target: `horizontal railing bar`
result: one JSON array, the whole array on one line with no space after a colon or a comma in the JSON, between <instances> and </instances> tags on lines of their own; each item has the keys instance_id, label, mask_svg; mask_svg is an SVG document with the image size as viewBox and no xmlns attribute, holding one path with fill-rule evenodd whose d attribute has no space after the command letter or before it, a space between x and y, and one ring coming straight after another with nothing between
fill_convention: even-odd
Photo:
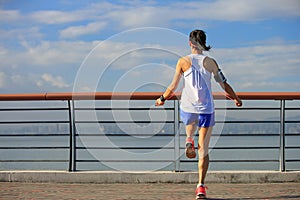
<instances>
[{"instance_id":1,"label":"horizontal railing bar","mask_svg":"<svg viewBox=\"0 0 300 200\"><path fill-rule=\"evenodd\" d=\"M174 133L170 134L165 134L161 133L155 134L135 134L117 133L99 134L78 134L77 132L76 136L119 136L123 137L122 136L126 137L131 136L174 136ZM279 134L255 134L249 133L251 134L212 134L213 137L246 137L257 136L268 137L279 136ZM300 136L299 134L284 134L287 136ZM180 136L186 136L186 134L180 134ZM1 137L1 133L0 135Z\"/></svg>"},{"instance_id":2,"label":"horizontal railing bar","mask_svg":"<svg viewBox=\"0 0 300 200\"><path fill-rule=\"evenodd\" d=\"M300 110L300 106L299 108L293 108L295 107L291 108L285 108L285 110Z\"/></svg>"},{"instance_id":3,"label":"horizontal railing bar","mask_svg":"<svg viewBox=\"0 0 300 200\"><path fill-rule=\"evenodd\" d=\"M247 107L235 108L231 107L225 108L220 108L216 107L215 110L280 110L280 107L276 108L278 107L268 107L270 108L266 107Z\"/></svg>"},{"instance_id":4,"label":"horizontal railing bar","mask_svg":"<svg viewBox=\"0 0 300 200\"><path fill-rule=\"evenodd\" d=\"M19 149L24 149L22 150L31 149L69 149L69 147L67 146L65 147L59 146L55 147L0 147L0 149L11 149L9 150L16 149L14 150Z\"/></svg>"},{"instance_id":5,"label":"horizontal railing bar","mask_svg":"<svg viewBox=\"0 0 300 200\"><path fill-rule=\"evenodd\" d=\"M152 111L159 110L174 110L174 108L150 108L144 107L146 108L75 108L75 110L99 110L103 111L118 110L135 110L139 111L148 110L154 110ZM264 108L262 107L260 108L256 107L258 108L248 107L250 108L245 107L243 108L215 108L215 110L280 110L280 108ZM295 110L299 110L297 109L292 109Z\"/></svg>"},{"instance_id":6,"label":"horizontal railing bar","mask_svg":"<svg viewBox=\"0 0 300 200\"><path fill-rule=\"evenodd\" d=\"M172 137L175 135L173 134L133 134L119 133L121 134L115 133L117 134L114 133L110 134L76 134L76 136L85 136L90 137L97 136L101 137L102 136L122 137L137 136L155 136L160 137L160 136L164 137L168 137L168 136ZM248 137L255 136L268 137L279 136L279 134L224 134L218 135L220 134L212 134L213 137ZM48 137L55 136L69 136L69 134L36 134L32 133L34 134L0 134L0 137L26 137L24 136L32 137L37 136L35 137L46 136L50 136ZM286 136L300 136L300 135L294 134L286 134ZM180 134L180 136L187 136L184 134Z\"/></svg>"},{"instance_id":7,"label":"horizontal railing bar","mask_svg":"<svg viewBox=\"0 0 300 200\"><path fill-rule=\"evenodd\" d=\"M34 101L38 100L38 101L42 100L46 100L46 94L48 93L38 93L36 94L1 94L0 97L0 101Z\"/></svg>"},{"instance_id":8,"label":"horizontal railing bar","mask_svg":"<svg viewBox=\"0 0 300 200\"><path fill-rule=\"evenodd\" d=\"M152 150L163 149L174 149L174 147L151 147L147 146L149 147L76 147L76 149L102 149L100 150L106 149L111 150L118 149L133 150L150 150L154 149Z\"/></svg>"},{"instance_id":9,"label":"horizontal railing bar","mask_svg":"<svg viewBox=\"0 0 300 200\"><path fill-rule=\"evenodd\" d=\"M76 160L76 162L174 162L174 160L140 160L132 159L134 160L85 160L79 159L81 160ZM213 160L213 159L209 161L212 162L279 162L279 160ZM198 160L182 160L179 162L187 163L191 163L198 162ZM299 162L300 160L288 160L291 162Z\"/></svg>"},{"instance_id":10,"label":"horizontal railing bar","mask_svg":"<svg viewBox=\"0 0 300 200\"><path fill-rule=\"evenodd\" d=\"M75 108L75 110L101 110L105 111L106 110L173 110L175 109L171 107L157 108L153 108L145 107L143 108ZM68 108L1 108L0 111L48 111L48 110L50 111L68 110ZM252 107L234 108L220 108L216 107L215 110L280 110L280 108L274 108L256 107ZM287 108L284 110L300 110L300 108Z\"/></svg>"},{"instance_id":11,"label":"horizontal railing bar","mask_svg":"<svg viewBox=\"0 0 300 200\"><path fill-rule=\"evenodd\" d=\"M226 163L230 162L231 163L246 162L248 163L249 162L279 162L279 160L212 160L214 159L210 160L210 162L221 162ZM192 162L190 163L199 162L196 160L181 160L181 162L186 163Z\"/></svg>"},{"instance_id":12,"label":"horizontal railing bar","mask_svg":"<svg viewBox=\"0 0 300 200\"><path fill-rule=\"evenodd\" d=\"M300 159L286 159L286 162L300 162Z\"/></svg>"},{"instance_id":13,"label":"horizontal railing bar","mask_svg":"<svg viewBox=\"0 0 300 200\"><path fill-rule=\"evenodd\" d=\"M266 149L264 150L271 149L277 149L281 148L279 146L277 147L272 146L270 147L264 147L258 146L260 147L249 146L251 147L209 147L209 149L224 150L242 150L246 149L244 150L257 149ZM180 149L184 149L186 148L181 146ZM195 149L198 149L196 146Z\"/></svg>"},{"instance_id":14,"label":"horizontal railing bar","mask_svg":"<svg viewBox=\"0 0 300 200\"><path fill-rule=\"evenodd\" d=\"M173 134L154 134L156 135L150 134L77 134L75 135L81 137L79 136L96 137L100 137L105 136L112 137L116 136L117 137L126 137L137 136L141 137L146 136L165 137L172 137L175 135ZM233 134L231 135L221 135L222 138L223 137L250 137L254 136L269 137L279 136L279 134L261 134L263 135L257 134L252 134L254 135L248 134L239 134L233 135ZM211 135L214 137L219 137L220 135ZM183 134L180 134L180 136L185 137L183 136L187 136Z\"/></svg>"},{"instance_id":15,"label":"horizontal railing bar","mask_svg":"<svg viewBox=\"0 0 300 200\"><path fill-rule=\"evenodd\" d=\"M214 147L209 149L227 150L232 150L236 149L236 150L240 149L240 150L244 149L248 150L249 149L253 149L251 150L256 149L278 149L281 147L277 146L279 147L274 146L266 147L257 146L259 147L252 146L250 147Z\"/></svg>"},{"instance_id":16,"label":"horizontal railing bar","mask_svg":"<svg viewBox=\"0 0 300 200\"><path fill-rule=\"evenodd\" d=\"M212 134L212 136L219 136L223 137L221 136L228 137L250 137L254 136L263 137L272 137L281 135L279 134L258 134L260 133L256 134L251 134L251 133L249 134L226 134L216 135Z\"/></svg>"},{"instance_id":17,"label":"horizontal railing bar","mask_svg":"<svg viewBox=\"0 0 300 200\"><path fill-rule=\"evenodd\" d=\"M146 108L76 108L73 110L78 110L82 111L83 110L85 111L92 110L109 111L121 111L125 110L125 111L129 110L136 111L146 111L150 110L153 111L170 110L174 110L174 108L150 108L144 107Z\"/></svg>"},{"instance_id":18,"label":"horizontal railing bar","mask_svg":"<svg viewBox=\"0 0 300 200\"><path fill-rule=\"evenodd\" d=\"M271 121L273 120L267 121L269 120L259 121L250 120L248 121L243 121L237 120L239 121L216 121L216 123L243 123L241 124L248 123L280 123L279 119L277 122L277 120L275 121L276 120ZM182 123L181 120L180 123Z\"/></svg>"},{"instance_id":19,"label":"horizontal railing bar","mask_svg":"<svg viewBox=\"0 0 300 200\"><path fill-rule=\"evenodd\" d=\"M299 138L300 134L300 133L286 133L285 136L298 136Z\"/></svg>"},{"instance_id":20,"label":"horizontal railing bar","mask_svg":"<svg viewBox=\"0 0 300 200\"><path fill-rule=\"evenodd\" d=\"M300 149L300 146L287 146L284 148L289 149Z\"/></svg>"},{"instance_id":21,"label":"horizontal railing bar","mask_svg":"<svg viewBox=\"0 0 300 200\"><path fill-rule=\"evenodd\" d=\"M174 123L174 121L77 121L74 123ZM51 124L56 123L69 123L69 121L1 121L0 124L26 124L43 123L47 123ZM216 121L216 123L239 123L243 124L248 123L280 123L280 121ZM286 123L299 123L300 121L289 121ZM182 123L182 121L179 122Z\"/></svg>"},{"instance_id":22,"label":"horizontal railing bar","mask_svg":"<svg viewBox=\"0 0 300 200\"><path fill-rule=\"evenodd\" d=\"M48 93L26 94L0 94L0 101L25 101L48 100L154 100L159 97L163 93L159 92L136 92L132 93L128 92L120 92L116 93L112 92L78 92L76 93L68 92L66 93ZM241 99L248 100L300 100L300 92L238 92L237 94ZM219 100L226 99L224 92L216 92L212 94L214 98ZM180 99L181 93L175 93L171 100Z\"/></svg>"},{"instance_id":23,"label":"horizontal railing bar","mask_svg":"<svg viewBox=\"0 0 300 200\"><path fill-rule=\"evenodd\" d=\"M134 159L136 160L76 160L76 162L174 162L174 160L164 160L166 159L162 160L138 160Z\"/></svg>"},{"instance_id":24,"label":"horizontal railing bar","mask_svg":"<svg viewBox=\"0 0 300 200\"><path fill-rule=\"evenodd\" d=\"M76 134L76 136L89 136L87 137L92 136L90 137L95 136L100 136L98 137L105 136L110 136L115 137L113 136L119 137L123 137L138 136L149 136L162 137L160 136L165 137L174 137L175 134L154 134L156 135L150 134L128 134L124 133L120 134L116 134L112 133L113 134Z\"/></svg>"},{"instance_id":25,"label":"horizontal railing bar","mask_svg":"<svg viewBox=\"0 0 300 200\"><path fill-rule=\"evenodd\" d=\"M271 137L275 136L279 136L281 134L258 134L260 133L256 134L251 134L253 133L247 134L225 134L221 133L223 134L212 134L212 136L217 137L224 137L222 136L227 137L246 137L257 136L266 137L273 136ZM185 136L185 134L180 135L183 136Z\"/></svg>"},{"instance_id":26,"label":"horizontal railing bar","mask_svg":"<svg viewBox=\"0 0 300 200\"><path fill-rule=\"evenodd\" d=\"M174 121L113 121L110 120L106 121L76 121L76 123L174 123ZM1 121L0 124L38 124L43 123L47 124L47 123L51 124L56 123L69 123L69 121ZM248 123L280 123L280 121L216 121L216 123L239 123L243 124ZM289 121L286 123L300 123L300 121ZM182 121L179 122L182 123Z\"/></svg>"},{"instance_id":27,"label":"horizontal railing bar","mask_svg":"<svg viewBox=\"0 0 300 200\"><path fill-rule=\"evenodd\" d=\"M0 124L46 124L61 123L69 123L69 121L1 121Z\"/></svg>"},{"instance_id":28,"label":"horizontal railing bar","mask_svg":"<svg viewBox=\"0 0 300 200\"><path fill-rule=\"evenodd\" d=\"M69 162L69 160L0 160L0 162Z\"/></svg>"},{"instance_id":29,"label":"horizontal railing bar","mask_svg":"<svg viewBox=\"0 0 300 200\"><path fill-rule=\"evenodd\" d=\"M97 136L101 137L102 136L120 137L139 136L152 136L161 137L159 136L166 137L172 137L175 135L173 134L149 134L128 134L124 133L118 134L113 133L111 134L76 134L76 136L85 136L90 137ZM32 137L37 136L35 137L46 136L50 136L48 137L55 136L61 136L66 137L64 136L69 136L69 134L0 134L0 137L26 137L24 136ZM243 137L260 136L264 137L279 136L279 134L222 134L220 135L216 134L212 134L212 136L217 137ZM292 134L286 134L286 136L298 136L300 135ZM187 136L184 134L180 134L180 136Z\"/></svg>"},{"instance_id":30,"label":"horizontal railing bar","mask_svg":"<svg viewBox=\"0 0 300 200\"><path fill-rule=\"evenodd\" d=\"M174 123L174 121L75 121L75 123L96 123L100 124L105 123L148 123L146 124L153 123Z\"/></svg>"},{"instance_id":31,"label":"horizontal railing bar","mask_svg":"<svg viewBox=\"0 0 300 200\"><path fill-rule=\"evenodd\" d=\"M4 111L2 112L7 111L57 111L64 110L68 110L68 108L9 108L5 109L0 109L1 112Z\"/></svg>"},{"instance_id":32,"label":"horizontal railing bar","mask_svg":"<svg viewBox=\"0 0 300 200\"><path fill-rule=\"evenodd\" d=\"M173 147L77 147L77 149L173 149ZM245 150L252 149L279 149L279 147L210 147L209 149L227 150L242 149L247 149ZM68 149L68 147L0 147L0 149ZM299 149L300 147L285 147L288 149ZM180 147L180 149L185 149L185 147ZM197 149L197 147L194 148Z\"/></svg>"},{"instance_id":33,"label":"horizontal railing bar","mask_svg":"<svg viewBox=\"0 0 300 200\"><path fill-rule=\"evenodd\" d=\"M77 149L173 149L173 147L77 147ZM277 149L280 147L212 147L208 149L218 149L222 150L231 149L268 149ZM66 149L69 147L61 147L57 146L59 147L0 147L0 149ZM292 149L296 149L300 148L300 147L287 147L285 148ZM184 147L180 147L180 149L185 149ZM194 148L197 149L197 147Z\"/></svg>"},{"instance_id":34,"label":"horizontal railing bar","mask_svg":"<svg viewBox=\"0 0 300 200\"><path fill-rule=\"evenodd\" d=\"M155 134L133 134L121 133L117 133L99 134L78 134L77 132L76 136L110 136L115 137L113 136L120 137L137 136L174 136L174 133L170 134L165 134L161 133ZM279 134L220 134L212 134L213 137L246 137L257 136L268 137L279 136ZM186 136L186 134L180 134L180 136ZM300 135L296 135L294 136L298 136ZM288 136L290 135L285 135Z\"/></svg>"},{"instance_id":35,"label":"horizontal railing bar","mask_svg":"<svg viewBox=\"0 0 300 200\"><path fill-rule=\"evenodd\" d=\"M293 121L289 120L286 120L285 123L300 123L300 120Z\"/></svg>"},{"instance_id":36,"label":"horizontal railing bar","mask_svg":"<svg viewBox=\"0 0 300 200\"><path fill-rule=\"evenodd\" d=\"M0 134L0 137L36 137L34 136L38 137L45 136L49 137L56 136L54 137L59 136L69 136L69 134Z\"/></svg>"},{"instance_id":37,"label":"horizontal railing bar","mask_svg":"<svg viewBox=\"0 0 300 200\"><path fill-rule=\"evenodd\" d=\"M106 123L174 123L174 121L114 121L108 120L106 121L76 121L75 123ZM216 123L243 123L241 124L248 123L280 123L280 121L216 121ZM183 123L181 120L180 123Z\"/></svg>"}]
</instances>

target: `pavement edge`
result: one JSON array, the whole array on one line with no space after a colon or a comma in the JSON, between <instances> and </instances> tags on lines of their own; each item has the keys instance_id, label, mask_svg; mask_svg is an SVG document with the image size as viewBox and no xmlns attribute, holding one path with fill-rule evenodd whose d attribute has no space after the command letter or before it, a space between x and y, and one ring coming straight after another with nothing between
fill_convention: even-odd
<instances>
[{"instance_id":1,"label":"pavement edge","mask_svg":"<svg viewBox=\"0 0 300 200\"><path fill-rule=\"evenodd\" d=\"M0 171L0 182L41 182L64 183L90 183L101 184L124 183L196 183L198 180L198 172L171 172L167 171L151 172L130 172L102 171L79 171L75 172L61 171ZM270 183L293 182L300 182L300 171L283 172L269 171L222 171L218 172L209 172L206 181L208 183Z\"/></svg>"}]
</instances>

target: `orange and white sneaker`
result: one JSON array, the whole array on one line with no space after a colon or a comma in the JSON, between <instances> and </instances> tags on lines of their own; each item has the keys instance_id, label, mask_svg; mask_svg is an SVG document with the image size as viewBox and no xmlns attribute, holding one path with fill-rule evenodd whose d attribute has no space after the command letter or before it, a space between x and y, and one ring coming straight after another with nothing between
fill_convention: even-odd
<instances>
[{"instance_id":1,"label":"orange and white sneaker","mask_svg":"<svg viewBox=\"0 0 300 200\"><path fill-rule=\"evenodd\" d=\"M206 191L207 187L200 185L202 186L197 187L195 193L196 191L196 200L205 199L207 199L206 195Z\"/></svg>"},{"instance_id":2,"label":"orange and white sneaker","mask_svg":"<svg viewBox=\"0 0 300 200\"><path fill-rule=\"evenodd\" d=\"M194 144L194 140L190 137L187 137L186 140L186 146L185 151L186 157L192 159L196 157L196 153Z\"/></svg>"}]
</instances>

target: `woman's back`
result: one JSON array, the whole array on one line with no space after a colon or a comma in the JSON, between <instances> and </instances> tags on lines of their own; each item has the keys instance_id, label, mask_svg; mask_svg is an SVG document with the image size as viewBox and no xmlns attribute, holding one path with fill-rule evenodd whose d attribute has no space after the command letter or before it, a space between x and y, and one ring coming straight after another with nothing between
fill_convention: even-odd
<instances>
[{"instance_id":1,"label":"woman's back","mask_svg":"<svg viewBox=\"0 0 300 200\"><path fill-rule=\"evenodd\" d=\"M211 87L211 72L207 71L203 66L203 62L206 56L199 54L191 54L187 57L189 57L191 61L191 67L183 73L184 81L184 88L182 93L181 102L181 109L186 112L197 113L209 114L214 112L214 106Z\"/></svg>"}]
</instances>

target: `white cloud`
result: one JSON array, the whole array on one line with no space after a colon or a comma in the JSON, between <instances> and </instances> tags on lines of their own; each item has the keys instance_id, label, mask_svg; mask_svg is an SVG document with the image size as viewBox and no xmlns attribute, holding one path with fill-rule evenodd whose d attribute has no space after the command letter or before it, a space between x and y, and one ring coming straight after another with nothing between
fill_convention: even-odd
<instances>
[{"instance_id":1,"label":"white cloud","mask_svg":"<svg viewBox=\"0 0 300 200\"><path fill-rule=\"evenodd\" d=\"M70 73L75 74L81 64L92 48L99 44L99 41L89 42L79 42L65 41L55 42L43 41L35 46L31 46L23 40L24 51L13 51L4 48L0 48L0 64L2 73L0 75L0 86L14 88L31 87L35 90L38 88L50 91L63 90L71 90L71 84L67 83L64 78L71 79L68 74L65 74L67 65ZM217 60L230 82L234 87L240 91L253 91L265 89L274 91L297 90L300 81L294 78L300 72L300 44L290 44L284 40L273 44L267 41L264 45L261 40L259 45L238 48L214 49L210 54ZM166 62L169 66L172 62L175 67L177 56L171 52L179 47L173 46L167 47L170 51L159 50L164 46L156 46L157 49L142 49L140 44L136 43L131 43L111 41L106 41L101 43L101 48L94 49L93 54L84 64L93 74L100 68L104 69L108 67L111 70L122 70L124 73L136 66L152 63L157 64ZM159 77L156 72L149 74L149 78L153 77L153 82ZM43 70L44 67L47 72L39 75L37 71ZM171 76L165 79L172 79L172 74L167 74L163 76ZM90 82L90 76L87 76L85 81ZM105 73L104 76L112 76ZM60 73L56 76L50 75ZM138 70L134 73L141 73ZM107 77L106 81L111 81Z\"/></svg>"},{"instance_id":2,"label":"white cloud","mask_svg":"<svg viewBox=\"0 0 300 200\"><path fill-rule=\"evenodd\" d=\"M92 22L94 23L90 23L85 26L72 26L65 29L60 32L60 37L63 38L75 38L84 35L93 33L97 33L98 32L105 27L106 23L104 22Z\"/></svg>"},{"instance_id":3,"label":"white cloud","mask_svg":"<svg viewBox=\"0 0 300 200\"><path fill-rule=\"evenodd\" d=\"M282 19L285 18L300 17L300 2L297 0L288 0L284 1L278 0L228 0L226 1L220 0L214 1L202 1L176 2L166 5L151 1L150 2L136 1L133 3L125 3L120 4L105 2L94 3L80 9L69 11L47 10L38 11L28 14L22 14L17 10L0 10L0 20L5 22L30 19L34 22L46 24L62 24L86 21L97 24L100 21L113 24L114 28L128 28L144 26L168 26L171 24L178 24L178 20L191 20L196 21L208 20L231 21L254 21L278 18ZM75 30L75 32L84 28L75 26L69 28ZM62 37L67 36L63 33ZM89 25L93 27L96 24Z\"/></svg>"},{"instance_id":4,"label":"white cloud","mask_svg":"<svg viewBox=\"0 0 300 200\"><path fill-rule=\"evenodd\" d=\"M21 40L20 42L25 50L6 49L6 55L4 60L0 59L0 65L9 66L15 65L16 66L35 66L41 68L51 66L51 67L58 66L74 65L74 67L78 67L85 57L93 47L95 44L92 42L70 41L72 42L62 41L51 42L49 41L40 41L40 43L33 45L29 44L27 40Z\"/></svg>"},{"instance_id":5,"label":"white cloud","mask_svg":"<svg viewBox=\"0 0 300 200\"><path fill-rule=\"evenodd\" d=\"M86 16L84 16L80 15L80 12L67 12L52 10L48 10L44 11L37 11L31 14L30 13L30 18L38 22L48 24L59 24L66 23L83 20Z\"/></svg>"},{"instance_id":6,"label":"white cloud","mask_svg":"<svg viewBox=\"0 0 300 200\"><path fill-rule=\"evenodd\" d=\"M182 52L187 52L188 48L178 46L174 45L170 46L161 44L147 44L134 42L120 42L112 40L103 41L96 46L91 53L84 64L84 68L89 65L99 67L112 69L116 70L128 70L139 65L149 64L150 63L159 64L163 62L170 63L170 61L175 64L177 59L181 56L186 55ZM157 39L157 43L160 43L161 38ZM126 38L126 36L120 36L120 38ZM133 37L129 33L128 37Z\"/></svg>"},{"instance_id":7,"label":"white cloud","mask_svg":"<svg viewBox=\"0 0 300 200\"><path fill-rule=\"evenodd\" d=\"M40 32L40 31L39 27L33 26L34 27L18 28L12 29L10 30L0 29L0 41L2 41L2 44L5 45L10 48L18 46L20 40L25 40L30 41L30 43L34 44L38 41L42 39L43 35Z\"/></svg>"},{"instance_id":8,"label":"white cloud","mask_svg":"<svg viewBox=\"0 0 300 200\"><path fill-rule=\"evenodd\" d=\"M281 82L275 81L270 80L268 81L247 82L243 82L237 87L241 90L240 91L277 91L281 92L290 91L295 91L293 92L299 91L298 88L300 88L300 82L287 82L279 81Z\"/></svg>"},{"instance_id":9,"label":"white cloud","mask_svg":"<svg viewBox=\"0 0 300 200\"><path fill-rule=\"evenodd\" d=\"M0 71L0 86L1 92L17 93L38 92L49 92L66 91L70 91L72 86L72 84L68 84L63 77L59 75L57 76L53 76L52 74L48 73L40 74L33 72L18 72L20 73L10 71L6 73Z\"/></svg>"},{"instance_id":10,"label":"white cloud","mask_svg":"<svg viewBox=\"0 0 300 200\"><path fill-rule=\"evenodd\" d=\"M12 22L20 19L21 17L21 16L18 10L1 10L0 8L0 22Z\"/></svg>"},{"instance_id":11,"label":"white cloud","mask_svg":"<svg viewBox=\"0 0 300 200\"><path fill-rule=\"evenodd\" d=\"M50 74L49 74L46 73L41 76L42 80L46 82L47 83L51 84L51 86L59 88L66 88L70 87L70 84L65 83L65 82L61 76L55 76L55 77ZM39 81L36 83L40 86L44 85Z\"/></svg>"},{"instance_id":12,"label":"white cloud","mask_svg":"<svg viewBox=\"0 0 300 200\"><path fill-rule=\"evenodd\" d=\"M300 82L295 77L296 74L300 74L300 70L298 66L300 65L300 44L287 44L284 43L280 44L270 44L239 48L229 49L216 49L211 53L217 60L220 66L224 71L230 82L236 83L239 90L260 90L262 89L279 91L292 90L296 91Z\"/></svg>"},{"instance_id":13,"label":"white cloud","mask_svg":"<svg viewBox=\"0 0 300 200\"><path fill-rule=\"evenodd\" d=\"M252 21L269 19L276 18L295 17L299 17L300 2L296 0L289 0L285 1L277 0L250 0L252 1L244 0L226 0L228 1L216 0L218 1L204 2L195 2L182 3L175 4L175 8L181 6L180 8L184 14L182 16L187 19L198 18L213 20L230 21Z\"/></svg>"},{"instance_id":14,"label":"white cloud","mask_svg":"<svg viewBox=\"0 0 300 200\"><path fill-rule=\"evenodd\" d=\"M88 6L84 7L80 9L69 11L46 10L38 11L32 13L28 16L33 20L41 23L48 24L62 24L81 21L90 20L98 21L100 18L100 20L107 17L104 17L112 10L121 8L122 9L126 9L126 7L122 7L111 3L106 2L103 2L99 3L93 3Z\"/></svg>"},{"instance_id":15,"label":"white cloud","mask_svg":"<svg viewBox=\"0 0 300 200\"><path fill-rule=\"evenodd\" d=\"M108 17L116 22L120 23L121 26L129 28L147 26L169 26L171 19L179 17L173 14L175 14L174 10L163 7L146 6L143 6L139 7L131 7L116 11L114 10L108 13L107 14Z\"/></svg>"},{"instance_id":16,"label":"white cloud","mask_svg":"<svg viewBox=\"0 0 300 200\"><path fill-rule=\"evenodd\" d=\"M265 45L261 40L260 45L238 48L214 49L210 54L217 59L218 63L233 86L240 91L259 91L263 90L270 91L298 91L297 87L300 83L295 74L300 74L300 51L300 44L290 44L284 41L276 44L270 44L267 40ZM158 78L165 77L164 80L172 78L173 74L168 74L161 76L163 72L159 74L154 70L150 71L154 73L151 73L137 70L133 72L130 71L132 68L152 63L158 67L159 62L167 61L168 65L172 63L171 67L175 68L176 60L178 57L170 53L154 49L150 50L144 49L145 50L128 51L128 50L137 48L138 44L114 43L106 43L106 47L95 49L94 54L89 60L85 67L91 66L96 67L88 69L95 73L100 66L104 68L107 67L110 71L105 71L104 76L111 76L114 69L122 70L124 74L130 72L132 76L140 74L148 74L147 78L155 82ZM102 85L110 85L116 83L107 82L103 82ZM91 74L86 76L86 80L94 75ZM105 81L110 81L107 77ZM100 62L102 65L96 65ZM119 76L117 74L114 79ZM177 47L171 47L175 49Z\"/></svg>"},{"instance_id":17,"label":"white cloud","mask_svg":"<svg viewBox=\"0 0 300 200\"><path fill-rule=\"evenodd\" d=\"M216 1L211 1L201 2L197 1L187 2L176 2L166 5L160 5L157 3L152 3L138 2L134 4L127 4L117 8L113 7L104 15L106 20L117 22L123 27L130 28L144 26L168 26L171 24L176 24L180 20L189 20L196 21L208 20L231 21L251 21L264 20L278 18L300 17L300 2L296 0L289 0L285 1L275 0L267 0L263 1L259 0L230 0L226 1L218 0Z\"/></svg>"},{"instance_id":18,"label":"white cloud","mask_svg":"<svg viewBox=\"0 0 300 200\"><path fill-rule=\"evenodd\" d=\"M71 85L63 79L72 80L74 75L86 56L95 45L96 42L87 42L59 41L55 42L43 41L36 45L29 44L26 40L22 40L23 49L11 49L0 47L0 71L3 71L6 75L4 80L2 74L1 79L2 92L20 92L61 91L71 91ZM49 76L49 74L58 74L57 76Z\"/></svg>"},{"instance_id":19,"label":"white cloud","mask_svg":"<svg viewBox=\"0 0 300 200\"><path fill-rule=\"evenodd\" d=\"M175 2L167 5L162 5L158 3L138 1L131 3L116 4L105 2L95 3L90 6L71 11L62 11L52 10L38 11L27 14L17 10L0 10L0 22L8 23L29 20L30 28L4 29L0 30L0 41L6 44L10 41L16 40L22 45L22 49L11 47L7 45L0 45L0 88L7 87L21 88L25 85L29 87L46 88L50 90L63 89L70 89L71 85L64 80L66 75L62 68L68 67L74 73L91 50L99 41L90 42L72 41L51 41L44 40L40 30L47 30L38 23L47 24L64 24L62 30L58 32L61 39L73 39L84 35L98 33L104 28L119 29L146 26L173 26L182 20L182 22L211 20L230 21L253 21L278 18L300 17L300 1L294 0L281 1L277 0L231 0L225 1L218 0L212 1ZM282 90L287 86L298 87L299 82L288 78L300 73L298 67L300 63L300 45L296 44L276 43L272 41L253 45L249 47L229 49L216 49L214 54L231 82L238 83L239 90L255 90L259 88L276 88ZM107 42L99 49L95 50L95 57L88 63L98 68L105 68L109 63L113 69L125 71L136 66L158 60L158 63L167 59L170 55L157 51L148 52L139 50L128 52L141 47L137 42ZM175 52L178 47L174 46L169 48ZM87 25L73 25L81 22ZM155 79L159 77L154 74L150 74ZM56 76L50 74L62 73Z\"/></svg>"}]
</instances>

